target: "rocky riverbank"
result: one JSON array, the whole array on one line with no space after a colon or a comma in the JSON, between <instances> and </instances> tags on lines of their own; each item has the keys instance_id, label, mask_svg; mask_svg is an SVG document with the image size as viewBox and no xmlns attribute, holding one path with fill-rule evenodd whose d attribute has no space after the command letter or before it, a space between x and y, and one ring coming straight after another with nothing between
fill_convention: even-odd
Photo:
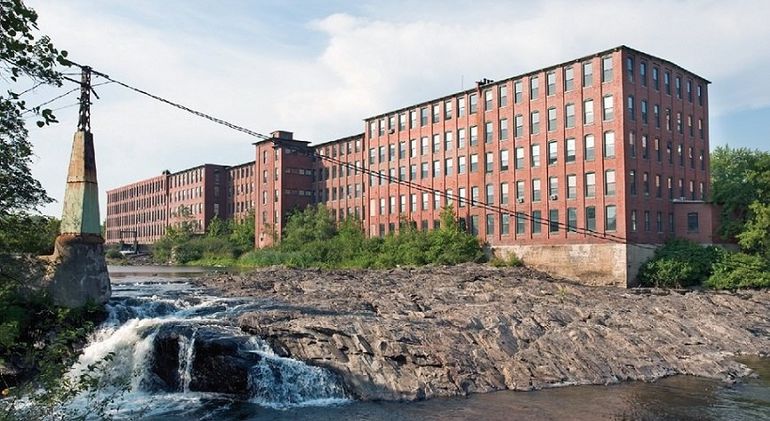
<instances>
[{"instance_id":1,"label":"rocky riverbank","mask_svg":"<svg viewBox=\"0 0 770 421\"><path fill-rule=\"evenodd\" d=\"M499 269L481 265L463 265L455 267L428 267L415 269L318 271L269 268L242 275L213 275L198 282L224 296L264 298L268 304L265 310L243 314L238 321L243 330L266 339L277 353L331 369L340 375L351 395L364 400L410 400L508 389L527 390L574 384L605 384L628 380L651 381L668 375L685 374L731 380L750 374L749 368L734 360L739 355L770 356L770 291L749 291L737 293L694 292L590 287L561 282L542 273L524 268Z\"/></svg>"}]
</instances>

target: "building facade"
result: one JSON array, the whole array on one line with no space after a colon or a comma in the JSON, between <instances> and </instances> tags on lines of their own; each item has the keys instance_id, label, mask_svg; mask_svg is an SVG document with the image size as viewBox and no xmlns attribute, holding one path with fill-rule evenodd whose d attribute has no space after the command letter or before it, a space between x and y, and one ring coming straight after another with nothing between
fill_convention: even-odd
<instances>
[{"instance_id":1,"label":"building facade","mask_svg":"<svg viewBox=\"0 0 770 421\"><path fill-rule=\"evenodd\" d=\"M397 232L400 218L407 218L422 230L436 227L442 207L452 205L465 227L498 253L516 253L531 265L587 282L630 285L640 264L650 256L656 246L673 237L686 237L702 243L714 243L715 211L705 201L709 194L708 81L666 60L623 46L499 81L481 80L474 88L366 118L363 134L314 145L293 139L291 132L275 131L272 138L255 143L256 157L243 199L255 210L256 247L269 246L278 240L288 212L315 202L326 205L338 219L357 214L370 237ZM124 213L114 215L120 222L136 223L135 215L149 210L118 201L118 190L137 188L134 184L108 192L108 227L110 196ZM173 208L179 201L168 182L169 223L173 223ZM228 203L227 215L236 215L237 201ZM201 230L209 214L201 214Z\"/></svg>"}]
</instances>

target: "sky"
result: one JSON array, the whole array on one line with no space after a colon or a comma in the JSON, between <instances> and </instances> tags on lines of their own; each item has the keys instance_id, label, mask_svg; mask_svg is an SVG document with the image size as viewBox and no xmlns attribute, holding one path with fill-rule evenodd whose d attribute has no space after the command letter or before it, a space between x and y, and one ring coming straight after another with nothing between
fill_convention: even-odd
<instances>
[{"instance_id":1,"label":"sky","mask_svg":"<svg viewBox=\"0 0 770 421\"><path fill-rule=\"evenodd\" d=\"M74 61L85 64L116 79L266 135L276 129L292 131L298 139L318 143L364 132L363 118L467 89L482 78L502 79L624 44L673 62L713 82L709 87L711 148L722 145L770 150L770 24L770 1L673 1L669 0L599 1L399 1L302 1L280 0L253 1L139 0L25 0L39 15L39 29ZM160 174L164 170L177 171L204 163L232 165L254 160L254 139L109 83L98 87L91 114L97 161L102 219L105 214L106 190ZM71 144L77 121L76 93L50 104L60 123L39 129L30 118L28 126L35 153L32 174L57 201L40 209L42 213L60 217ZM30 105L41 103L76 86L70 82L61 89L39 88L24 96Z\"/></svg>"}]
</instances>

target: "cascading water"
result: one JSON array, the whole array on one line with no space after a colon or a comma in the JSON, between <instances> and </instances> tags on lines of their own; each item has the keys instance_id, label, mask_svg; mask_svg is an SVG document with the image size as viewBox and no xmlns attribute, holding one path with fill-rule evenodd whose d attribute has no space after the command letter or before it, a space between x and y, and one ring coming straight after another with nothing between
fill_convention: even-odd
<instances>
[{"instance_id":1,"label":"cascading water","mask_svg":"<svg viewBox=\"0 0 770 421\"><path fill-rule=\"evenodd\" d=\"M218 410L235 403L249 402L271 408L289 408L299 406L339 404L348 400L341 381L329 371L294 360L277 356L263 340L244 333L233 324L236 317L246 311L256 311L267 303L240 299L227 299L207 296L199 289L185 282L158 282L157 278L135 277L114 278L113 298L108 305L109 317L95 333L68 375L74 380L85 373L97 377L100 384L95 396L83 394L71 402L69 409L87 413L86 406L95 399L111 400L110 409L112 416L160 416L167 415L212 416Z\"/></svg>"}]
</instances>

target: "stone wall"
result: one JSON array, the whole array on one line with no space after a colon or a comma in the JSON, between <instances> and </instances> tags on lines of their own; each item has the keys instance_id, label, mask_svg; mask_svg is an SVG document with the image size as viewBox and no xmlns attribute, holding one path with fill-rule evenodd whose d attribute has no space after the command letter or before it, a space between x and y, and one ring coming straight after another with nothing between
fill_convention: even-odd
<instances>
[{"instance_id":1,"label":"stone wall","mask_svg":"<svg viewBox=\"0 0 770 421\"><path fill-rule=\"evenodd\" d=\"M656 248L662 246L662 244L637 244L639 245L630 244L626 246L627 248L627 277L628 281L627 286L637 286L638 284L636 278L641 267L646 261L653 257Z\"/></svg>"},{"instance_id":2,"label":"stone wall","mask_svg":"<svg viewBox=\"0 0 770 421\"><path fill-rule=\"evenodd\" d=\"M512 253L521 258L527 266L546 272L553 275L569 279L587 285L631 287L636 285L636 276L641 265L653 255L656 245L596 244L582 244L574 245L565 244L561 245L529 245L495 246L491 252L498 257L505 258Z\"/></svg>"}]
</instances>

